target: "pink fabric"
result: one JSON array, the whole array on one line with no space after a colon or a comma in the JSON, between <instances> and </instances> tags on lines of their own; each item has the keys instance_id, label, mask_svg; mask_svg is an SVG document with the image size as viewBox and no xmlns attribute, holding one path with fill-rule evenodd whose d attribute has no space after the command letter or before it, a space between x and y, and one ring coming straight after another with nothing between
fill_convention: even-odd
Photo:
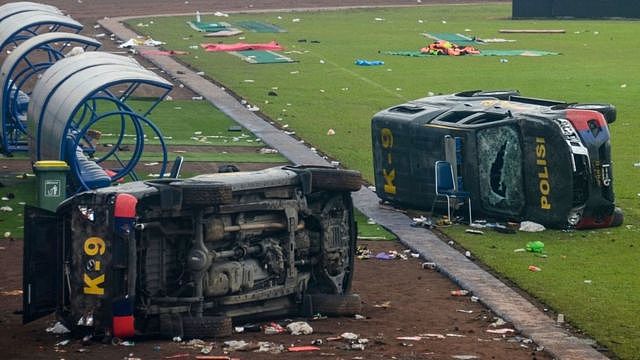
<instances>
[{"instance_id":1,"label":"pink fabric","mask_svg":"<svg viewBox=\"0 0 640 360\"><path fill-rule=\"evenodd\" d=\"M284 49L281 45L274 41L267 43L248 44L243 42L232 44L215 44L207 43L199 45L206 51L232 51L255 50L265 50L280 51Z\"/></svg>"}]
</instances>

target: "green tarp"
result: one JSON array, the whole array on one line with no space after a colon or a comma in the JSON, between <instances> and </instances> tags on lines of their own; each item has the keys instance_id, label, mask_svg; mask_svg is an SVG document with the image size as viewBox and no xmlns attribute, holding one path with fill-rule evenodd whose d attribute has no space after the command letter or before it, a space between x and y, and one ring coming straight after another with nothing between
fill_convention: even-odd
<instances>
[{"instance_id":1,"label":"green tarp","mask_svg":"<svg viewBox=\"0 0 640 360\"><path fill-rule=\"evenodd\" d=\"M270 51L246 50L242 51L229 52L229 53L239 57L243 60L249 63L254 64L284 63L288 63L295 62L295 60L281 54Z\"/></svg>"},{"instance_id":2,"label":"green tarp","mask_svg":"<svg viewBox=\"0 0 640 360\"><path fill-rule=\"evenodd\" d=\"M209 33L228 30L230 24L222 22L218 23L209 23L193 21L188 21L189 26L195 30L201 32L209 32Z\"/></svg>"},{"instance_id":3,"label":"green tarp","mask_svg":"<svg viewBox=\"0 0 640 360\"><path fill-rule=\"evenodd\" d=\"M287 31L273 24L270 24L258 21L239 21L234 24L247 30L252 32L265 33L276 33L285 32Z\"/></svg>"},{"instance_id":4,"label":"green tarp","mask_svg":"<svg viewBox=\"0 0 640 360\"><path fill-rule=\"evenodd\" d=\"M424 33L425 36L434 40L442 40L450 42L460 46L472 46L477 45L482 43L476 41L472 38L461 34L445 33Z\"/></svg>"}]
</instances>

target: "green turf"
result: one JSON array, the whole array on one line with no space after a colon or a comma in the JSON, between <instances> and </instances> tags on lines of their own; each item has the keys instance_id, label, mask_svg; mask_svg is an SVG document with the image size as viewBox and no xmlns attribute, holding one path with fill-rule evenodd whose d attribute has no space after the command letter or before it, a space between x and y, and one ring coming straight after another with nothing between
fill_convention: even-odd
<instances>
[{"instance_id":1,"label":"green turf","mask_svg":"<svg viewBox=\"0 0 640 360\"><path fill-rule=\"evenodd\" d=\"M395 235L387 231L382 227L369 219L363 214L357 210L355 212L355 219L357 224L358 232L358 237L367 240L391 240L396 239Z\"/></svg>"},{"instance_id":2,"label":"green turf","mask_svg":"<svg viewBox=\"0 0 640 360\"><path fill-rule=\"evenodd\" d=\"M288 29L288 33L274 34L247 33L244 42L266 42L274 39L284 46L286 55L295 57L299 63L253 66L227 54L209 53L188 48L207 40L195 38L182 40L191 33L183 18L155 18L153 26L138 29L166 43L167 49L192 51L179 58L202 70L253 103L259 104L263 112L282 124L286 124L309 143L341 161L347 167L361 170L367 179L372 180L370 120L374 113L386 107L433 93L448 93L471 89L518 89L526 96L584 102L611 102L618 107L618 121L611 126L617 201L626 213L625 225L615 229L569 233L550 231L536 235L470 237L455 227L448 232L483 261L567 317L570 322L593 336L623 358L637 358L640 351L640 331L638 309L640 286L636 263L640 246L634 243L640 229L639 188L640 169L633 166L640 158L637 141L640 131L635 113L640 75L638 70L637 22L616 20L508 20L512 9L506 4L496 4L325 12L233 15L233 21L250 20L269 22ZM407 57L383 55L379 51L418 50L431 41L421 36L425 33L457 33L484 38L501 37L518 40L514 43L489 44L495 50L531 49L557 52L563 55L538 57L510 57L506 63L499 57ZM512 249L523 246L527 239L540 239L546 243L549 259L528 258L526 254L514 254ZM497 31L504 28L519 29L566 29L566 34L501 34ZM386 65L378 67L358 67L352 64L356 58L384 60ZM527 272L526 267L533 260L544 269L539 273ZM336 130L334 136L326 136L329 128Z\"/></svg>"},{"instance_id":3,"label":"green turf","mask_svg":"<svg viewBox=\"0 0 640 360\"><path fill-rule=\"evenodd\" d=\"M36 201L36 182L34 177L26 177L3 173L0 176L0 184L3 184L0 188L0 197L9 199L7 200L0 200L0 207L9 207L13 211L0 211L0 244L8 232L9 238L22 239L24 234L23 221L23 217L24 203L34 205Z\"/></svg>"},{"instance_id":4,"label":"green turf","mask_svg":"<svg viewBox=\"0 0 640 360\"><path fill-rule=\"evenodd\" d=\"M148 117L160 130L168 145L189 145L264 146L262 142L245 129L240 127L240 131L228 131L232 127L238 127L237 123L206 101L178 100L161 102L151 113ZM119 135L121 125L119 117L113 116L98 122L92 128L102 131L101 143L107 143L115 141ZM133 100L128 103L133 109L139 113L148 109L152 104L147 101ZM124 143L132 143L134 138L134 130L128 121L126 125ZM158 137L146 126L144 132L148 139L147 143L158 144ZM104 113L111 109L102 103Z\"/></svg>"},{"instance_id":5,"label":"green turf","mask_svg":"<svg viewBox=\"0 0 640 360\"><path fill-rule=\"evenodd\" d=\"M168 153L169 160L172 160L179 155L184 157L185 161L203 161L220 162L243 163L286 163L289 161L280 154L261 154L256 151L255 153L220 152L213 153L193 152ZM162 159L162 155L158 153L147 153L145 152L140 159L141 163L153 161L158 161ZM130 159L125 156L120 156L124 160Z\"/></svg>"}]
</instances>

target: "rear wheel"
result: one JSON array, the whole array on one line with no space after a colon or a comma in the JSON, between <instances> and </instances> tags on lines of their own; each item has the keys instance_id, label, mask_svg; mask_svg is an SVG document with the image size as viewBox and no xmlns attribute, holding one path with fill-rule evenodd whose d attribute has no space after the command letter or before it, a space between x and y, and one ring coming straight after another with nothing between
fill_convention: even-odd
<instances>
[{"instance_id":1,"label":"rear wheel","mask_svg":"<svg viewBox=\"0 0 640 360\"><path fill-rule=\"evenodd\" d=\"M211 338L229 336L232 334L232 325L231 318L224 316L205 316L201 317L185 317L182 319L182 323L184 338L191 339Z\"/></svg>"},{"instance_id":2,"label":"rear wheel","mask_svg":"<svg viewBox=\"0 0 640 360\"><path fill-rule=\"evenodd\" d=\"M362 308L361 299L358 294L311 294L311 305L314 313L319 313L324 315L343 316L352 316L361 312Z\"/></svg>"},{"instance_id":3,"label":"rear wheel","mask_svg":"<svg viewBox=\"0 0 640 360\"><path fill-rule=\"evenodd\" d=\"M339 191L358 191L363 183L361 175L358 171L337 169L328 167L310 167L306 169L311 173L312 191L318 190Z\"/></svg>"}]
</instances>

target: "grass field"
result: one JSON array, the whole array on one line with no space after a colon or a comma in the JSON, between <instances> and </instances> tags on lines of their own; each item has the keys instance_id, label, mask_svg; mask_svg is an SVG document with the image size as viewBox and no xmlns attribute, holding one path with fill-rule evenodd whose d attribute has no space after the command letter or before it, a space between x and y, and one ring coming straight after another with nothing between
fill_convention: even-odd
<instances>
[{"instance_id":1,"label":"grass field","mask_svg":"<svg viewBox=\"0 0 640 360\"><path fill-rule=\"evenodd\" d=\"M263 110L268 116L293 130L308 142L372 179L370 118L383 108L432 93L448 93L471 89L518 89L526 96L582 102L610 102L618 107L618 121L611 127L617 201L626 213L625 224L619 228L594 231L570 232L548 231L541 234L504 235L489 233L481 237L466 235L463 227L454 227L446 232L489 266L565 316L572 323L611 349L621 358L638 358L640 351L640 307L640 278L637 274L640 245L635 243L640 231L639 187L640 169L634 166L640 159L636 138L640 135L635 109L640 83L640 73L637 69L637 21L530 20L511 21L509 5L465 5L461 6L428 6L413 8L294 13L237 14L224 21L257 20L278 25L289 32L274 34L245 33L243 39L224 39L225 44L240 41L251 43L276 40L285 47L285 53L299 62L290 64L252 65L226 53L207 53L195 46L205 42L216 42L190 30L186 24L187 18L136 19L128 24L135 30L167 43L166 49L190 51L179 59L192 64ZM458 33L485 38L504 37L517 42L481 45L481 49L522 49L560 52L559 56L531 57L445 57L416 58L384 55L378 51L416 51L428 43L423 33ZM548 258L512 251L532 240L543 240ZM498 29L541 29L566 29L566 34L499 34ZM384 66L362 67L354 65L355 59L384 60ZM526 270L532 263L544 270L535 274ZM335 129L335 136L326 136L329 129ZM214 16L202 21L218 21Z\"/></svg>"}]
</instances>

